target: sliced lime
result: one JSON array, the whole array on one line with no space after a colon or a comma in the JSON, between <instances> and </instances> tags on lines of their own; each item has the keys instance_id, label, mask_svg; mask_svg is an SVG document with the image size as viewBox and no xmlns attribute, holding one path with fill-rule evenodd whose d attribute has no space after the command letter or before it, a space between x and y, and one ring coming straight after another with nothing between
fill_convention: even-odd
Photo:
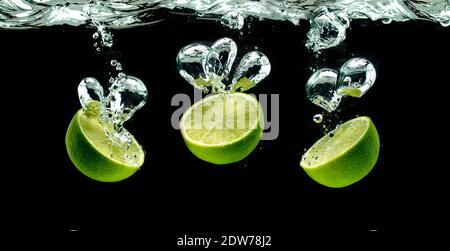
<instances>
[{"instance_id":1,"label":"sliced lime","mask_svg":"<svg viewBox=\"0 0 450 251\"><path fill-rule=\"evenodd\" d=\"M122 145L113 142L106 136L104 125L99 121L98 112L86 112L79 110L72 119L66 134L66 147L70 158L79 171L92 179L105 182L113 182L122 180L130 176L137 171L144 161L144 153L141 147L133 137L128 150Z\"/></svg>"},{"instance_id":2,"label":"sliced lime","mask_svg":"<svg viewBox=\"0 0 450 251\"><path fill-rule=\"evenodd\" d=\"M185 142L190 151L199 158L208 162L219 164L224 164L236 162L248 156L254 149L257 145L261 137L263 128L263 114L262 109L258 101L251 95L240 93L235 93L231 94L218 94L210 96L196 103L184 113L180 122L180 129Z\"/></svg>"},{"instance_id":3,"label":"sliced lime","mask_svg":"<svg viewBox=\"0 0 450 251\"><path fill-rule=\"evenodd\" d=\"M360 180L368 174L374 166L377 160L379 152L380 144L378 133L375 126L369 117L358 117L341 125L334 130L317 141L303 156L300 164L309 176L320 184L330 187L342 187L350 185Z\"/></svg>"}]
</instances>

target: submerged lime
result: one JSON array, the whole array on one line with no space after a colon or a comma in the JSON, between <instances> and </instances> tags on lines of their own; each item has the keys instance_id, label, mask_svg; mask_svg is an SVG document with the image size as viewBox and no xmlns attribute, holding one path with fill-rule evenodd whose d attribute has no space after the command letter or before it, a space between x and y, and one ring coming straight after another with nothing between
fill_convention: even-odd
<instances>
[{"instance_id":1,"label":"submerged lime","mask_svg":"<svg viewBox=\"0 0 450 251\"><path fill-rule=\"evenodd\" d=\"M374 166L377 160L379 152L380 144L378 133L375 126L369 117L359 117L346 122L333 131L320 139L305 153L301 160L300 165L312 179L323 185L336 188L348 186L360 180L368 174Z\"/></svg>"},{"instance_id":2,"label":"submerged lime","mask_svg":"<svg viewBox=\"0 0 450 251\"><path fill-rule=\"evenodd\" d=\"M192 153L202 160L216 164L224 164L236 162L248 156L256 147L261 137L263 128L263 114L262 109L259 103L253 96L242 93L234 93L232 94L219 94L210 96L196 103L185 112L180 121L180 127L183 138L187 146Z\"/></svg>"},{"instance_id":3,"label":"submerged lime","mask_svg":"<svg viewBox=\"0 0 450 251\"><path fill-rule=\"evenodd\" d=\"M105 128L98 118L97 112L79 110L73 118L68 128L65 141L68 154L73 163L77 169L87 176L95 180L106 182L113 182L122 180L128 178L137 171L144 161L144 153L141 147L133 137L132 142L127 152L129 156L133 156L132 161L125 156L124 148L113 143L105 134Z\"/></svg>"}]
</instances>

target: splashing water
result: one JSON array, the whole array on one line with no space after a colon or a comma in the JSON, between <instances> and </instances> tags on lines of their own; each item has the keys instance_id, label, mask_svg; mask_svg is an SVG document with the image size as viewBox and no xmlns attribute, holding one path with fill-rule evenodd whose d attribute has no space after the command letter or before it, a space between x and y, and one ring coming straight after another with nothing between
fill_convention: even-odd
<instances>
[{"instance_id":1,"label":"splashing water","mask_svg":"<svg viewBox=\"0 0 450 251\"><path fill-rule=\"evenodd\" d=\"M362 58L352 58L346 62L340 67L339 72L332 69L325 68L315 71L308 80L306 84L306 97L313 103L329 112L332 112L336 110L343 96L360 97L366 93L371 88L375 81L376 77L376 72L372 63L366 59Z\"/></svg>"},{"instance_id":2,"label":"splashing water","mask_svg":"<svg viewBox=\"0 0 450 251\"><path fill-rule=\"evenodd\" d=\"M222 38L213 43L211 47L198 43L187 45L180 50L177 56L176 60L180 75L190 84L206 93L222 93L240 91L245 91L255 86L261 81L269 75L271 67L269 60L264 54L258 51L252 51L244 55L235 70L233 75L233 65L237 55L237 45L231 38Z\"/></svg>"},{"instance_id":3,"label":"splashing water","mask_svg":"<svg viewBox=\"0 0 450 251\"><path fill-rule=\"evenodd\" d=\"M168 13L182 13L189 9L206 16L219 18L231 11L237 11L244 16L250 16L275 20L287 20L297 24L300 19L310 19L316 9L323 6L340 8L346 12L350 19L369 18L373 20L382 20L403 21L420 19L438 22L445 26L450 26L450 5L448 0L428 0L424 1L412 0L392 0L388 1L376 0L367 1L349 0L261 0L257 1L253 0L119 0L114 1L100 0L71 0L67 1L59 0L2 0L0 4L0 27L7 28L24 28L64 24L73 25L92 24L92 20L96 20L108 27L127 27L152 23L159 21Z\"/></svg>"},{"instance_id":4,"label":"splashing water","mask_svg":"<svg viewBox=\"0 0 450 251\"><path fill-rule=\"evenodd\" d=\"M244 17L239 11L233 10L231 10L222 16L221 21L222 24L232 29L236 29L239 30L243 28L245 20L244 21Z\"/></svg>"},{"instance_id":5,"label":"splashing water","mask_svg":"<svg viewBox=\"0 0 450 251\"><path fill-rule=\"evenodd\" d=\"M306 94L308 99L313 103L329 112L332 112L337 109L341 100L341 96L336 91L336 85L338 74L338 72L332 69L324 68L313 73L307 82L306 87Z\"/></svg>"},{"instance_id":6,"label":"splashing water","mask_svg":"<svg viewBox=\"0 0 450 251\"><path fill-rule=\"evenodd\" d=\"M369 61L363 58L353 58L342 65L339 71L338 79L337 83L338 93L341 95L348 95L354 97L360 97L365 94L374 83L376 78L376 72L373 64Z\"/></svg>"},{"instance_id":7,"label":"splashing water","mask_svg":"<svg viewBox=\"0 0 450 251\"><path fill-rule=\"evenodd\" d=\"M314 12L312 17L310 20L311 28L307 35L308 39L305 46L314 51L317 51L339 45L346 37L346 30L350 24L347 13L343 9L337 8L324 7L320 7Z\"/></svg>"},{"instance_id":8,"label":"splashing water","mask_svg":"<svg viewBox=\"0 0 450 251\"><path fill-rule=\"evenodd\" d=\"M349 20L360 19L382 20L385 24L395 21L399 22L411 20L426 20L439 23L445 27L450 26L450 0L392 0L388 1L378 0L365 1L357 0L241 0L118 0L114 1L100 0L73 0L69 1L57 0L2 0L0 4L0 28L29 28L65 24L76 26L84 24L97 27L98 31L94 37L101 38L97 45L97 51L101 50L99 46L112 47L112 35L107 29L114 28L123 28L154 23L161 21L169 14L192 14L192 10L200 16L221 20L222 24L234 29L241 29L244 23L244 17L252 16L260 19L287 20L295 24L299 24L299 20L310 20L312 30L308 34L309 39L307 42L308 48L317 51L335 46L345 39L345 30L348 26Z\"/></svg>"},{"instance_id":9,"label":"splashing water","mask_svg":"<svg viewBox=\"0 0 450 251\"><path fill-rule=\"evenodd\" d=\"M78 87L78 91L79 99L83 109L87 109L89 103L93 100L97 101L101 101L104 100L103 88L100 84L97 79L91 77L87 77L81 81Z\"/></svg>"},{"instance_id":10,"label":"splashing water","mask_svg":"<svg viewBox=\"0 0 450 251\"><path fill-rule=\"evenodd\" d=\"M126 75L122 73L112 80L112 84L109 88L109 93L105 98L103 88L99 82L95 78L87 77L80 82L78 89L79 99L84 111L88 113L90 104L94 104L90 101L98 101L100 114L98 115L100 122L104 124L105 130L105 135L110 139L111 143L123 148L124 158L128 160L130 164L135 164L138 160L134 157L129 155L128 150L132 143L132 135L122 125L132 117L134 113L145 105L148 94L146 87L142 81L135 77ZM113 59L110 64L120 65L121 64Z\"/></svg>"}]
</instances>

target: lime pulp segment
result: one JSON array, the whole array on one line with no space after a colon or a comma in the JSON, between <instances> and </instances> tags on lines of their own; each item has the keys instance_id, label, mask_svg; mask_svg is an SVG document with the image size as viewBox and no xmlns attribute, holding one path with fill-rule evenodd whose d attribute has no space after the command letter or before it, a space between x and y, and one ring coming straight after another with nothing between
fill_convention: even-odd
<instances>
[{"instance_id":1,"label":"lime pulp segment","mask_svg":"<svg viewBox=\"0 0 450 251\"><path fill-rule=\"evenodd\" d=\"M206 161L217 164L225 164L235 162L244 158L253 151L260 139L262 134L262 127L264 119L262 109L258 101L251 95L240 93L235 93L231 94L218 94L210 96L196 103L184 113L180 123L181 132L186 144L191 152L199 158Z\"/></svg>"}]
</instances>

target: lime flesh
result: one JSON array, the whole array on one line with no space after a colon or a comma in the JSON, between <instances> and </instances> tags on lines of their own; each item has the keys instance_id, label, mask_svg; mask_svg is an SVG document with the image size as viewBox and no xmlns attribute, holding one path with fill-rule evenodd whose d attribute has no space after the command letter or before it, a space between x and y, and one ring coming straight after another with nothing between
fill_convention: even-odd
<instances>
[{"instance_id":1,"label":"lime flesh","mask_svg":"<svg viewBox=\"0 0 450 251\"><path fill-rule=\"evenodd\" d=\"M312 179L323 185L336 188L348 186L360 180L368 174L375 165L379 153L380 143L378 133L375 126L369 117L358 117L343 124L330 133L318 140L303 156L300 165Z\"/></svg>"},{"instance_id":2,"label":"lime flesh","mask_svg":"<svg viewBox=\"0 0 450 251\"><path fill-rule=\"evenodd\" d=\"M128 153L132 157L132 161L125 156L124 147L113 143L105 134L105 128L99 121L97 116L79 110L72 119L66 134L66 147L69 156L76 168L84 174L92 179L104 182L113 182L122 180L128 178L137 171L144 161L144 153L142 149L133 137Z\"/></svg>"},{"instance_id":3,"label":"lime flesh","mask_svg":"<svg viewBox=\"0 0 450 251\"><path fill-rule=\"evenodd\" d=\"M363 94L361 90L357 88L347 87L346 88L342 88L338 89L338 94L344 95L348 95L354 97L360 98Z\"/></svg>"},{"instance_id":4,"label":"lime flesh","mask_svg":"<svg viewBox=\"0 0 450 251\"><path fill-rule=\"evenodd\" d=\"M185 112L180 121L180 127L183 138L189 150L197 157L205 161L216 164L226 164L236 162L248 156L256 147L261 137L263 128L263 114L262 109L258 101L251 95L240 93L234 93L232 94L218 94L210 96L196 103Z\"/></svg>"}]
</instances>

